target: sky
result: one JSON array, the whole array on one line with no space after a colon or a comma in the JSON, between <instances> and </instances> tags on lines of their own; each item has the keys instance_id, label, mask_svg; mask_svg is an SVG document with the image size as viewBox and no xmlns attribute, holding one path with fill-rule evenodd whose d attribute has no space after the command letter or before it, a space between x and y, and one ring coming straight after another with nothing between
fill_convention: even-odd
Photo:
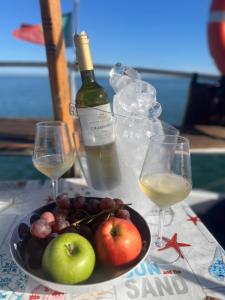
<instances>
[{"instance_id":1,"label":"sky","mask_svg":"<svg viewBox=\"0 0 225 300\"><path fill-rule=\"evenodd\" d=\"M88 33L94 63L113 64L120 62L127 66L152 68L217 74L218 72L209 51L207 37L207 24L211 0L166 0L162 1L156 0L80 0L79 13L79 31L84 30ZM11 32L20 27L21 23L37 24L41 22L39 0L8 0L0 2L0 30L1 36L0 61L47 61L44 47L14 39ZM62 13L71 11L73 6L73 0L61 0ZM74 49L67 49L68 60L74 60Z\"/></svg>"}]
</instances>

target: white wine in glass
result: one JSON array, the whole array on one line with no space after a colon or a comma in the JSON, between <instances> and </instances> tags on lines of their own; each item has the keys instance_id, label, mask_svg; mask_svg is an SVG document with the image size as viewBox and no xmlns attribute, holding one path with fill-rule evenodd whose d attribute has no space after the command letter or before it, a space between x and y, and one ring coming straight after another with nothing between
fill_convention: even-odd
<instances>
[{"instance_id":1,"label":"white wine in glass","mask_svg":"<svg viewBox=\"0 0 225 300\"><path fill-rule=\"evenodd\" d=\"M58 121L50 121L48 122L40 122L36 124L36 131L33 158L32 158L34 166L42 173L48 177L52 180L53 194L54 201L58 194L58 179L67 171L71 168L74 162L74 148L70 139L67 126L64 122Z\"/></svg>"},{"instance_id":2,"label":"white wine in glass","mask_svg":"<svg viewBox=\"0 0 225 300\"><path fill-rule=\"evenodd\" d=\"M170 135L157 135L150 137L149 147L148 148L139 179L140 190L152 201L159 207L159 216L158 235L156 241L153 242L153 246L151 250L151 253L155 261L160 262L170 262L170 259L164 254L162 259L162 252L157 251L165 245L162 235L163 224L165 209L185 199L190 193L192 188L190 155L189 142L186 138L180 136Z\"/></svg>"},{"instance_id":3,"label":"white wine in glass","mask_svg":"<svg viewBox=\"0 0 225 300\"><path fill-rule=\"evenodd\" d=\"M72 166L74 159L74 155L70 154L66 156L62 160L62 156L58 154L51 154L53 155L49 155L43 156L34 160L34 164L37 169L42 173L51 178L56 178L56 179L60 177Z\"/></svg>"},{"instance_id":4,"label":"white wine in glass","mask_svg":"<svg viewBox=\"0 0 225 300\"><path fill-rule=\"evenodd\" d=\"M160 207L163 208L167 208L174 204L181 201L186 198L189 194L192 188L190 182L186 179L179 175L174 174L170 173L159 173L152 175L147 175L143 176L140 180L140 187L143 193Z\"/></svg>"}]
</instances>

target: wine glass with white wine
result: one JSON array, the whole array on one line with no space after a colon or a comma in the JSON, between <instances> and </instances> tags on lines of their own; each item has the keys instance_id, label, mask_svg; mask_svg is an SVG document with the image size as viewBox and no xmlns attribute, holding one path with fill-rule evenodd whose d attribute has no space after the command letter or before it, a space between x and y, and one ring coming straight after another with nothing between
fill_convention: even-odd
<instances>
[{"instance_id":1,"label":"wine glass with white wine","mask_svg":"<svg viewBox=\"0 0 225 300\"><path fill-rule=\"evenodd\" d=\"M67 171L71 168L74 162L74 148L71 141L66 123L59 121L49 121L45 122L40 122L36 124L36 130L34 148L32 160L35 167L42 173L51 179L52 183L53 195L53 199L55 200L58 194L58 179Z\"/></svg>"},{"instance_id":2,"label":"wine glass with white wine","mask_svg":"<svg viewBox=\"0 0 225 300\"><path fill-rule=\"evenodd\" d=\"M153 135L150 139L148 148L139 179L140 190L159 207L159 220L157 236L155 241L153 241L150 255L153 261L164 264L171 263L171 256L168 250L158 251L165 246L165 241L162 234L165 209L185 199L189 194L192 188L190 152L189 141L184 137L172 135Z\"/></svg>"}]
</instances>

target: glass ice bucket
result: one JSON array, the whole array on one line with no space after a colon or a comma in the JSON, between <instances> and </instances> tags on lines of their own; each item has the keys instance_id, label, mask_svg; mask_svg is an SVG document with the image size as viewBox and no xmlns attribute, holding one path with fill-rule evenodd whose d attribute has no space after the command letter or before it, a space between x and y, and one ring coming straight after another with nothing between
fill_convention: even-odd
<instances>
[{"instance_id":1,"label":"glass ice bucket","mask_svg":"<svg viewBox=\"0 0 225 300\"><path fill-rule=\"evenodd\" d=\"M110 131L106 131L106 135L110 133L110 137L106 137L107 143L93 145L89 146L85 145L84 140L85 136L95 141L95 131L86 131L81 127L79 118L76 114L74 109L71 110L74 120L75 127L74 136L75 146L81 171L88 185L97 191L115 195L129 201L134 197L136 193L140 193L138 184L138 180L147 149L150 136L156 134L164 134L179 135L179 131L174 127L167 123L163 122L158 119L139 118L131 117L130 118L113 114L109 115L111 127Z\"/></svg>"}]
</instances>

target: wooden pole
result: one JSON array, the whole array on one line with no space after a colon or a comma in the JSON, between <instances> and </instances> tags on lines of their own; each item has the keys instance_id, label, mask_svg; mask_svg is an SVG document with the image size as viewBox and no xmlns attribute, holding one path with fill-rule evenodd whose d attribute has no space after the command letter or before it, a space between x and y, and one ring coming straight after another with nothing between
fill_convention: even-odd
<instances>
[{"instance_id":1,"label":"wooden pole","mask_svg":"<svg viewBox=\"0 0 225 300\"><path fill-rule=\"evenodd\" d=\"M65 44L64 40L64 36L62 28L62 16L60 0L40 0L40 4L45 43L50 82L54 116L55 120L60 120L66 122L68 126L71 138L74 131L73 120L69 113L69 106L71 99L69 84L68 73L66 58Z\"/></svg>"},{"instance_id":2,"label":"wooden pole","mask_svg":"<svg viewBox=\"0 0 225 300\"><path fill-rule=\"evenodd\" d=\"M71 139L73 144L73 136L74 130L73 119L69 113L69 105L71 101L68 73L66 57L65 44L63 31L62 26L62 18L61 5L60 0L40 0L41 15L44 34L48 68L49 74L53 107L54 115L54 119L64 121L68 126ZM74 175L73 169L72 169L66 173L66 177L70 177Z\"/></svg>"}]
</instances>

